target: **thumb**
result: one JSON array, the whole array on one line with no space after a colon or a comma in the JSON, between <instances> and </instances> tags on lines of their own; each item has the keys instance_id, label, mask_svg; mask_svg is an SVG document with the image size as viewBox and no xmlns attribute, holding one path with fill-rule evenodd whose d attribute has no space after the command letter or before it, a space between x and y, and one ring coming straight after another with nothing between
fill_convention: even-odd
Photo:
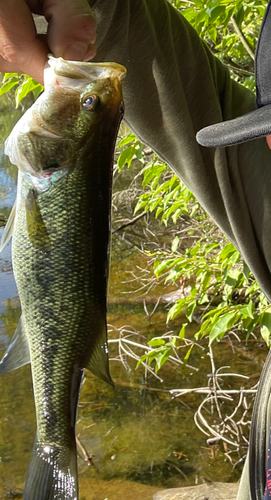
<instances>
[{"instance_id":1,"label":"thumb","mask_svg":"<svg viewBox=\"0 0 271 500\"><path fill-rule=\"evenodd\" d=\"M66 59L83 61L91 58L95 56L96 52L94 45L96 37L96 22L92 14L87 0L44 0L43 5L43 12L49 24L48 31L48 37L47 42L50 49L55 57L63 57Z\"/></svg>"}]
</instances>

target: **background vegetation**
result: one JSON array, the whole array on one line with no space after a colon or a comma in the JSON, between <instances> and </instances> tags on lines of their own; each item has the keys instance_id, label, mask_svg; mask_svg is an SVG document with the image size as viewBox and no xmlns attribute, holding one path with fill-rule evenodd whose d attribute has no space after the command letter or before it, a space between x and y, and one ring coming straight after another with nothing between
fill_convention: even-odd
<instances>
[{"instance_id":1,"label":"background vegetation","mask_svg":"<svg viewBox=\"0 0 271 500\"><path fill-rule=\"evenodd\" d=\"M156 240L141 242L139 250L148 256L150 265L147 278L138 277L144 284L142 288L142 299L146 298L157 281L171 284L173 291L169 299L168 321L180 319L179 335L167 334L150 339L144 354L137 356L138 365L152 367L157 373L166 362L174 357L186 365L194 347L201 338L208 338L211 360L212 356L212 343L230 334L244 342L251 336L262 336L266 344L270 346L271 308L246 264L232 244L227 240L200 206L194 196L180 180L153 152L123 127L117 147L115 172L119 174L136 165L138 169L137 179L142 178L142 189L132 189L135 203L134 216L122 226L114 229L120 232L130 224L134 224L148 216L166 228L166 236L161 244ZM254 77L254 55L260 27L266 5L265 1L201 0L168 0L187 18L210 48L213 53L227 65L234 79L253 90L255 86ZM31 93L35 99L42 90L41 86L26 75L10 73L4 76L0 93L10 95L17 107L25 103L24 98ZM195 341L187 333L188 325L195 321ZM218 388L214 383L213 391L216 403ZM212 359L212 372L214 381L216 371ZM217 404L218 415L221 407ZM222 427L226 421L222 419Z\"/></svg>"},{"instance_id":2,"label":"background vegetation","mask_svg":"<svg viewBox=\"0 0 271 500\"><path fill-rule=\"evenodd\" d=\"M243 338L247 339L251 334L260 332L266 343L270 343L271 308L246 264L232 244L220 233L213 222L201 208L190 191L186 187L154 154L150 160L144 153L144 148L131 133L119 144L123 149L118 159L119 168L128 167L136 156L143 164L142 172L144 193L138 199L135 212L139 214L142 210L154 213L166 226L170 220L175 224L183 226L182 236L175 236L170 247L156 250L150 257L155 257L153 271L157 278L164 276L165 283L173 282L177 285L180 293L168 312L168 322L185 312L188 323L192 321L195 312L200 315L198 328L195 335L197 339L208 335L210 344L215 340L219 341L228 332L244 334ZM262 1L196 0L171 0L171 2L189 21L208 45L213 53L228 66L233 78L253 90L255 86L254 75L254 55L261 22L265 11L266 3ZM149 344L154 349L145 355L144 359L156 360L158 370L177 346L185 337L186 323L180 329L179 339L174 338L174 346L162 339L153 339ZM186 357L192 349L190 345Z\"/></svg>"}]
</instances>

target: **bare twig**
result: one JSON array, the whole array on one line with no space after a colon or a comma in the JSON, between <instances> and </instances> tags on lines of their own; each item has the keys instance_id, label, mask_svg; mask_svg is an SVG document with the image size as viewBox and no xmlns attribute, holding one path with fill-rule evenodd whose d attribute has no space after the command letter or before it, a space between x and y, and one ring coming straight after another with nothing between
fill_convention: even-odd
<instances>
[{"instance_id":1,"label":"bare twig","mask_svg":"<svg viewBox=\"0 0 271 500\"><path fill-rule=\"evenodd\" d=\"M151 347L131 341L126 338L121 338L117 339L109 339L108 341L109 345L111 343L117 343L121 344L123 351L131 357L139 362L140 356L138 356L130 349L128 353L127 348L128 347L124 348L123 344L129 344L142 349L149 352L153 350ZM173 356L169 356L169 359L175 363L183 365L183 361ZM185 365L194 371L198 371L198 368L196 368L188 364ZM155 374L161 381L162 379ZM150 368L149 366L148 364L148 368Z\"/></svg>"},{"instance_id":2,"label":"bare twig","mask_svg":"<svg viewBox=\"0 0 271 500\"><path fill-rule=\"evenodd\" d=\"M92 457L88 452L83 444L80 439L79 436L76 436L76 442L77 446L81 453L83 458L88 464L92 466L97 470L96 467L93 462Z\"/></svg>"},{"instance_id":3,"label":"bare twig","mask_svg":"<svg viewBox=\"0 0 271 500\"><path fill-rule=\"evenodd\" d=\"M253 61L254 61L255 57L254 53L250 45L242 31L238 25L234 16L235 15L231 16L231 21L233 25L235 31L239 37L247 52L249 54Z\"/></svg>"},{"instance_id":4,"label":"bare twig","mask_svg":"<svg viewBox=\"0 0 271 500\"><path fill-rule=\"evenodd\" d=\"M195 393L202 394L211 395L213 392L212 388L206 387L199 387L201 388L181 389L172 389L171 388L170 393L174 395L174 399L185 395L191 393ZM230 395L239 395L241 390L245 394L256 394L257 390L258 389L243 389L243 388L239 390L237 389L221 390L217 390L216 393L224 396L226 393Z\"/></svg>"},{"instance_id":5,"label":"bare twig","mask_svg":"<svg viewBox=\"0 0 271 500\"><path fill-rule=\"evenodd\" d=\"M128 221L112 231L112 235L113 234L127 227L136 223L136 222L147 214L147 211L145 211L143 212L131 220Z\"/></svg>"}]
</instances>

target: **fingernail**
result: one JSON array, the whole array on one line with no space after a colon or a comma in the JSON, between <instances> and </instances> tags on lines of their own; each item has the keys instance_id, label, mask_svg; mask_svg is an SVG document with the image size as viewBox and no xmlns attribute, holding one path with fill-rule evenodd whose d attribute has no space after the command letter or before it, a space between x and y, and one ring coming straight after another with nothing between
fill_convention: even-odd
<instances>
[{"instance_id":1,"label":"fingernail","mask_svg":"<svg viewBox=\"0 0 271 500\"><path fill-rule=\"evenodd\" d=\"M91 44L89 44L86 52L84 57L84 61L86 61L90 60L95 57L97 51L96 50L95 46Z\"/></svg>"},{"instance_id":2,"label":"fingernail","mask_svg":"<svg viewBox=\"0 0 271 500\"><path fill-rule=\"evenodd\" d=\"M75 45L77 44L73 45L68 45L65 50L63 56L64 59L69 60L81 61L83 60L86 53L86 47L85 47L81 45Z\"/></svg>"},{"instance_id":3,"label":"fingernail","mask_svg":"<svg viewBox=\"0 0 271 500\"><path fill-rule=\"evenodd\" d=\"M95 44L97 36L96 37L96 32L95 32L89 36L89 41L91 44Z\"/></svg>"}]
</instances>

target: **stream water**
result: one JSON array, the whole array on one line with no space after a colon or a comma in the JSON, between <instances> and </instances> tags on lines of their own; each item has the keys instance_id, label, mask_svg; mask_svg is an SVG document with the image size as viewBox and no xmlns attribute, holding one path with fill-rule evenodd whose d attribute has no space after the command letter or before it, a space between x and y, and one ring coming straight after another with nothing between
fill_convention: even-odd
<instances>
[{"instance_id":1,"label":"stream water","mask_svg":"<svg viewBox=\"0 0 271 500\"><path fill-rule=\"evenodd\" d=\"M154 493L162 489L192 485L205 479L212 481L235 481L240 477L241 464L234 469L223 453L224 449L222 445L207 446L206 437L194 424L194 413L203 399L202 395L190 394L174 399L170 393L170 389L206 386L211 367L205 343L201 343L205 350L195 348L188 363L198 369L187 368L183 370L167 362L159 373L163 382L151 375L146 376L143 366L135 370L136 362L132 359L126 359L126 365L119 360L118 344L111 342L110 347L111 371L116 387L111 388L87 372L82 389L78 415L77 434L83 447L79 451L80 500L133 500L138 499L151 500ZM28 366L0 378L0 499L21 497L35 433L35 416L30 371ZM166 327L166 305L162 302L152 316L148 317L144 309L142 296L130 292L133 287L130 282L131 271L144 265L144 256L117 234L112 237L111 264L108 303L108 322L110 326L109 339L118 339L120 329L134 331L148 339L162 334L169 328L178 334L184 317ZM2 353L13 334L20 315L20 306L17 291L12 272L10 244L0 256L0 346ZM232 371L254 377L256 383L267 351L263 344L252 340L246 344L225 340L215 346L216 363L220 366L230 365ZM0 158L0 219L7 216L15 199L16 189L16 170L3 154L3 143L1 143ZM18 117L3 104L0 126L2 140ZM169 290L159 287L153 290L148 306L151 310L158 297ZM128 182L125 176L119 178L114 188L120 190ZM232 377L227 383L233 389L241 384ZM189 335L193 336L197 324L192 322ZM131 335L129 339L138 343L141 336ZM91 459L88 464L84 459L86 452Z\"/></svg>"}]
</instances>

